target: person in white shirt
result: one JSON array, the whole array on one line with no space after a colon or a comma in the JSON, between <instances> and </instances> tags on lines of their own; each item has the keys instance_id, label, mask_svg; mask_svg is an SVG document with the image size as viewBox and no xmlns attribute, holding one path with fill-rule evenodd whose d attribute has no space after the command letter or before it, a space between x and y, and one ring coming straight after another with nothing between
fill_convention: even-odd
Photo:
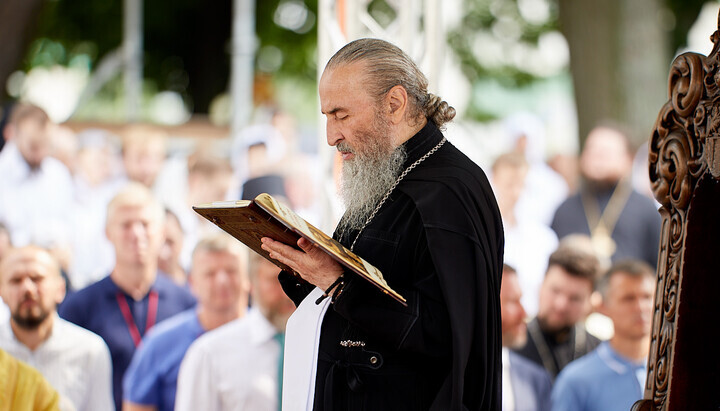
<instances>
[{"instance_id":1,"label":"person in white shirt","mask_svg":"<svg viewBox=\"0 0 720 411\"><path fill-rule=\"evenodd\" d=\"M0 153L0 221L6 225L15 246L23 246L28 244L41 242L45 245L53 247L67 246L70 241L70 216L72 211L73 187L72 179L68 170L60 161L49 156L51 122L47 115L41 108L27 104L19 104L13 110L5 130L5 136L8 141Z\"/></svg>"},{"instance_id":2,"label":"person in white shirt","mask_svg":"<svg viewBox=\"0 0 720 411\"><path fill-rule=\"evenodd\" d=\"M73 224L73 249L78 251L74 253L70 272L72 283L75 289L79 290L103 278L114 267L115 259L114 248L106 236L105 229L107 206L112 198L125 186L125 181L120 176L120 158L117 137L107 131L99 129L87 129L78 134L78 151L76 155L77 161L73 177L74 191ZM80 252L90 250L93 252Z\"/></svg>"},{"instance_id":3,"label":"person in white shirt","mask_svg":"<svg viewBox=\"0 0 720 411\"><path fill-rule=\"evenodd\" d=\"M11 250L0 263L0 294L9 307L11 315L10 320L0 323L0 347L15 357L37 368L59 393L61 397L61 410L112 410L111 373L110 353L105 343L99 336L59 318L56 312L57 304L64 298L65 286L60 274L59 265L49 252L35 245Z\"/></svg>"},{"instance_id":4,"label":"person in white shirt","mask_svg":"<svg viewBox=\"0 0 720 411\"><path fill-rule=\"evenodd\" d=\"M176 411L197 410L201 409L207 411L232 410L275 411L279 409L279 400L282 369L282 349L285 325L295 307L291 300L284 294L277 278L280 269L254 252L250 259L251 294L253 306L245 317L231 322L205 334L195 341L186 354L180 367L176 398Z\"/></svg>"},{"instance_id":5,"label":"person in white shirt","mask_svg":"<svg viewBox=\"0 0 720 411\"><path fill-rule=\"evenodd\" d=\"M5 225L0 222L0 262L3 257L12 247L11 240L9 234ZM0 324L5 323L3 322L8 321L10 316L9 309L0 296Z\"/></svg>"},{"instance_id":6,"label":"person in white shirt","mask_svg":"<svg viewBox=\"0 0 720 411\"><path fill-rule=\"evenodd\" d=\"M525 185L517 201L516 212L521 219L549 226L553 219L554 212L570 193L570 189L565 179L546 163L547 142L546 126L542 119L533 113L525 112L520 112L505 118L505 124L508 135L508 139L511 143L510 151L518 154L524 157L528 164L527 176L525 178Z\"/></svg>"},{"instance_id":7,"label":"person in white shirt","mask_svg":"<svg viewBox=\"0 0 720 411\"><path fill-rule=\"evenodd\" d=\"M517 205L526 187L526 181L530 165L520 153L507 153L498 157L493 163L491 183L496 197L502 218L505 236L504 261L515 268L522 288L522 304L530 318L537 314L539 302L538 298L547 267L549 257L558 247L558 238L549 226L529 218L525 218L517 212Z\"/></svg>"}]
</instances>

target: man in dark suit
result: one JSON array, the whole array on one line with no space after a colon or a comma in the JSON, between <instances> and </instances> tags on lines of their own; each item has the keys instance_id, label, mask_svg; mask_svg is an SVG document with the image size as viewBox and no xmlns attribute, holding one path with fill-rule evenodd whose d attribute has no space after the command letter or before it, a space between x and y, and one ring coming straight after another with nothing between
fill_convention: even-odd
<instances>
[{"instance_id":1,"label":"man in dark suit","mask_svg":"<svg viewBox=\"0 0 720 411\"><path fill-rule=\"evenodd\" d=\"M503 390L502 395L503 411L549 411L551 406L550 399L552 384L549 374L541 367L509 349L525 346L527 336L525 320L526 314L520 300L522 293L519 281L515 269L504 264L500 296L502 329Z\"/></svg>"}]
</instances>

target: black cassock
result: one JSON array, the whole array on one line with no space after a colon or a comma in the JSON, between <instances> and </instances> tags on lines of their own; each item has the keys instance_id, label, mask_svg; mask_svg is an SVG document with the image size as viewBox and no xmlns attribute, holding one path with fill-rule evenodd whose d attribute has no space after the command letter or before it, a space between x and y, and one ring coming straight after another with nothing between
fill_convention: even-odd
<instances>
[{"instance_id":1,"label":"black cassock","mask_svg":"<svg viewBox=\"0 0 720 411\"><path fill-rule=\"evenodd\" d=\"M321 331L314 405L314 410L501 410L501 332L499 296L501 279L503 240L501 219L491 188L483 171L447 141L440 149L421 163L402 180L370 224L363 230L354 248L356 253L381 270L389 286L406 298L409 306L403 306L352 272L345 273L346 284L342 293L326 312ZM405 143L408 155L405 168L427 153L441 141L443 135L433 123L429 122L420 132ZM314 288L283 271L279 277L287 294L298 304ZM336 240L349 248L358 232L352 232ZM342 340L365 344L349 344L341 345Z\"/></svg>"}]
</instances>

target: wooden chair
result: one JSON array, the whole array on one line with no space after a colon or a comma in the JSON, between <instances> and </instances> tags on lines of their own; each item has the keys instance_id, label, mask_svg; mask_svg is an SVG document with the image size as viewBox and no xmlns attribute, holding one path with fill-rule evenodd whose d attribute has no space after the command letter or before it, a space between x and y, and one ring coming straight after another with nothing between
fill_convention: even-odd
<instances>
[{"instance_id":1,"label":"wooden chair","mask_svg":"<svg viewBox=\"0 0 720 411\"><path fill-rule=\"evenodd\" d=\"M650 142L649 164L650 177L655 198L661 203L662 226L652 336L644 398L632 406L634 411L657 410L720 410L720 357L716 351L720 345L720 31L720 15L717 30L712 34L713 50L708 57L695 53L685 53L676 58L671 67L669 78L669 100L660 111Z\"/></svg>"}]
</instances>

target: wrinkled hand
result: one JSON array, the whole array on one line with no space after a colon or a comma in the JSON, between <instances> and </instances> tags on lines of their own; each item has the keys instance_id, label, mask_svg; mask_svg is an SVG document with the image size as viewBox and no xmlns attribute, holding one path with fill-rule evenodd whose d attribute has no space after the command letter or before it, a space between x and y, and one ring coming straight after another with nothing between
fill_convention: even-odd
<instances>
[{"instance_id":1,"label":"wrinkled hand","mask_svg":"<svg viewBox=\"0 0 720 411\"><path fill-rule=\"evenodd\" d=\"M263 237L261 248L270 253L270 257L279 261L290 267L296 272L305 280L323 290L327 290L337 278L341 276L344 271L341 265L320 249L308 240L301 237L297 243L302 251L296 249L267 237Z\"/></svg>"}]
</instances>

